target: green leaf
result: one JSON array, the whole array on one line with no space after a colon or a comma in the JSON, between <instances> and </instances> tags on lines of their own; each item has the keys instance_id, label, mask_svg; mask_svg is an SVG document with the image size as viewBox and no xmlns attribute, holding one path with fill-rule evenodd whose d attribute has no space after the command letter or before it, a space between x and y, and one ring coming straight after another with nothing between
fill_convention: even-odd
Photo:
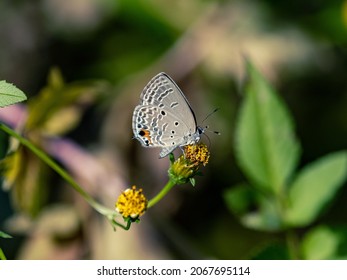
<instances>
[{"instance_id":1,"label":"green leaf","mask_svg":"<svg viewBox=\"0 0 347 280\"><path fill-rule=\"evenodd\" d=\"M227 190L223 195L227 206L232 213L239 218L240 221L245 227L258 230L267 231L277 231L282 229L282 223L277 210L275 206L275 202L272 198L266 197L254 189L246 185L241 184Z\"/></svg>"},{"instance_id":2,"label":"green leaf","mask_svg":"<svg viewBox=\"0 0 347 280\"><path fill-rule=\"evenodd\" d=\"M0 247L0 260L6 260L7 259L4 253L3 252L3 251Z\"/></svg>"},{"instance_id":3,"label":"green leaf","mask_svg":"<svg viewBox=\"0 0 347 280\"><path fill-rule=\"evenodd\" d=\"M286 245L277 241L276 242L264 245L260 248L254 253L252 254L251 259L254 260L289 260L290 258Z\"/></svg>"},{"instance_id":4,"label":"green leaf","mask_svg":"<svg viewBox=\"0 0 347 280\"><path fill-rule=\"evenodd\" d=\"M5 81L0 81L0 107L4 107L15 104L16 103L21 102L27 99L26 95L19 89L15 86L12 84Z\"/></svg>"},{"instance_id":5,"label":"green leaf","mask_svg":"<svg viewBox=\"0 0 347 280\"><path fill-rule=\"evenodd\" d=\"M226 190L223 194L223 197L226 204L228 208L232 213L240 218L244 215L245 215L257 204L256 199L256 194L254 190L253 190L248 186L244 184L240 184Z\"/></svg>"},{"instance_id":6,"label":"green leaf","mask_svg":"<svg viewBox=\"0 0 347 280\"><path fill-rule=\"evenodd\" d=\"M11 238L13 237L8 234L2 231L0 231L0 237L3 238Z\"/></svg>"},{"instance_id":7,"label":"green leaf","mask_svg":"<svg viewBox=\"0 0 347 280\"><path fill-rule=\"evenodd\" d=\"M279 193L284 189L286 182L293 172L296 167L300 152L300 146L295 136L292 119L285 106L276 93L258 71L249 63L247 63L247 72L249 76L249 80L246 89L246 95L239 114L236 131L236 154L238 162L243 171L256 186L273 193Z\"/></svg>"},{"instance_id":8,"label":"green leaf","mask_svg":"<svg viewBox=\"0 0 347 280\"><path fill-rule=\"evenodd\" d=\"M55 136L64 134L76 127L80 121L86 108L95 102L96 100L106 88L106 84L100 81L86 81L74 82L69 84L65 84L61 73L57 68L53 68L50 72L48 78L48 84L42 89L38 95L28 101L28 117L25 129L28 130L43 130L45 135Z\"/></svg>"},{"instance_id":9,"label":"green leaf","mask_svg":"<svg viewBox=\"0 0 347 280\"><path fill-rule=\"evenodd\" d=\"M297 176L289 190L289 203L286 215L287 223L292 226L305 226L313 222L317 217L325 205L332 200L335 195L346 179L347 175L347 151L342 151L330 154L305 167Z\"/></svg>"},{"instance_id":10,"label":"green leaf","mask_svg":"<svg viewBox=\"0 0 347 280\"><path fill-rule=\"evenodd\" d=\"M45 203L47 198L47 178L50 176L51 170L47 164L46 164L34 154L29 152L27 148L21 145L15 151L10 154L0 162L0 167L2 170L4 181L3 182L7 189L11 189L11 193L13 204L17 211L20 211L33 217L37 215Z\"/></svg>"},{"instance_id":11,"label":"green leaf","mask_svg":"<svg viewBox=\"0 0 347 280\"><path fill-rule=\"evenodd\" d=\"M193 177L189 178L189 180L192 186L194 187L196 183L195 178L191 178Z\"/></svg>"},{"instance_id":12,"label":"green leaf","mask_svg":"<svg viewBox=\"0 0 347 280\"><path fill-rule=\"evenodd\" d=\"M301 247L302 255L304 259L316 260L333 259L341 259L347 257L347 227L332 227L324 225L314 228L305 235L303 239Z\"/></svg>"}]
</instances>

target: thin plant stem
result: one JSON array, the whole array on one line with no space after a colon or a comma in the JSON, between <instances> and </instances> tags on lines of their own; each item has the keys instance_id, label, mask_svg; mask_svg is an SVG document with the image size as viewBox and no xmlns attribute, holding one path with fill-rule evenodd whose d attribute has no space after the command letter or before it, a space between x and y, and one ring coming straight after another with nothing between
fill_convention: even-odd
<instances>
[{"instance_id":1,"label":"thin plant stem","mask_svg":"<svg viewBox=\"0 0 347 280\"><path fill-rule=\"evenodd\" d=\"M286 242L289 255L290 259L295 260L299 259L300 258L300 254L298 248L298 238L295 231L294 230L290 228L286 230L285 235ZM285 215L286 201L282 193L278 193L275 199L276 199L277 210L281 219L282 223L284 223L285 219Z\"/></svg>"},{"instance_id":2,"label":"thin plant stem","mask_svg":"<svg viewBox=\"0 0 347 280\"><path fill-rule=\"evenodd\" d=\"M84 199L98 212L103 215L107 217L108 219L113 220L115 216L115 211L104 206L100 204L91 197L69 174L52 159L28 140L17 133L10 128L5 125L0 123L0 129L2 130L11 136L17 139L22 145L26 147L31 151L39 158L54 170L66 181L80 194L81 194Z\"/></svg>"},{"instance_id":3,"label":"thin plant stem","mask_svg":"<svg viewBox=\"0 0 347 280\"><path fill-rule=\"evenodd\" d=\"M120 227L125 230L129 230L131 226L132 222L130 219L126 222L128 223L125 225L119 223L114 220L113 221L114 224Z\"/></svg>"},{"instance_id":4,"label":"thin plant stem","mask_svg":"<svg viewBox=\"0 0 347 280\"><path fill-rule=\"evenodd\" d=\"M168 181L168 182L160 192L153 198L148 202L147 208L149 208L153 206L161 200L171 189L171 188L175 186L175 182L174 182L171 180Z\"/></svg>"},{"instance_id":5,"label":"thin plant stem","mask_svg":"<svg viewBox=\"0 0 347 280\"><path fill-rule=\"evenodd\" d=\"M297 237L295 233L292 229L290 229L285 232L286 237L286 241L290 259L295 260L301 259L300 258L298 250L298 242Z\"/></svg>"}]
</instances>

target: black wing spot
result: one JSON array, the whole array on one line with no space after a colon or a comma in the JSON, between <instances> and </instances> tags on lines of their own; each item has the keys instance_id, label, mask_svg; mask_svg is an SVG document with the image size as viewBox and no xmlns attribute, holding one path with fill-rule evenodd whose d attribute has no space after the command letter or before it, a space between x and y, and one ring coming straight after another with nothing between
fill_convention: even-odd
<instances>
[{"instance_id":1,"label":"black wing spot","mask_svg":"<svg viewBox=\"0 0 347 280\"><path fill-rule=\"evenodd\" d=\"M179 122L177 121L173 124L176 126L180 125L179 124Z\"/></svg>"},{"instance_id":2,"label":"black wing spot","mask_svg":"<svg viewBox=\"0 0 347 280\"><path fill-rule=\"evenodd\" d=\"M174 102L170 104L170 107L173 108L179 105L178 102Z\"/></svg>"}]
</instances>

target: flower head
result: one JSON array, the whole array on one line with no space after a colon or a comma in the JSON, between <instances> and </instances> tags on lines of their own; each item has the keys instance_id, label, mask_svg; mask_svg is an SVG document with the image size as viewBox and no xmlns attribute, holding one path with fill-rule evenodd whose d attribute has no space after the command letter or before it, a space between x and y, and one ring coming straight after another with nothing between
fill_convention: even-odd
<instances>
[{"instance_id":1,"label":"flower head","mask_svg":"<svg viewBox=\"0 0 347 280\"><path fill-rule=\"evenodd\" d=\"M147 201L146 197L142 194L142 189L137 190L135 185L130 188L127 189L119 196L117 201L115 205L116 211L120 213L123 217L124 218L130 218L135 220L140 216L144 214L147 208Z\"/></svg>"},{"instance_id":2,"label":"flower head","mask_svg":"<svg viewBox=\"0 0 347 280\"><path fill-rule=\"evenodd\" d=\"M210 155L206 145L201 143L194 145L188 145L184 146L184 150L185 158L189 160L190 162L191 163L197 165L201 164L204 166L206 166L208 162Z\"/></svg>"},{"instance_id":3,"label":"flower head","mask_svg":"<svg viewBox=\"0 0 347 280\"><path fill-rule=\"evenodd\" d=\"M206 145L204 144L197 144L195 145L188 145L184 146L184 155L180 156L176 161L172 162L169 171L169 175L171 179L177 184L183 184L189 181L194 184L194 177L198 172L201 163L204 167L208 162L210 155Z\"/></svg>"}]
</instances>

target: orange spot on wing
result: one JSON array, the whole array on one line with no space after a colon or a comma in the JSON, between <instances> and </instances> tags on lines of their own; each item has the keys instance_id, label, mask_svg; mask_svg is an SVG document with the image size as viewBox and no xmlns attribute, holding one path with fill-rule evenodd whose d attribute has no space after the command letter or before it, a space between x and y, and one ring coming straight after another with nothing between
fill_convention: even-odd
<instances>
[{"instance_id":1,"label":"orange spot on wing","mask_svg":"<svg viewBox=\"0 0 347 280\"><path fill-rule=\"evenodd\" d=\"M143 137L147 139L150 145L151 144L152 144L150 132L148 130L142 129L141 129L140 133L139 133L141 137Z\"/></svg>"}]
</instances>

